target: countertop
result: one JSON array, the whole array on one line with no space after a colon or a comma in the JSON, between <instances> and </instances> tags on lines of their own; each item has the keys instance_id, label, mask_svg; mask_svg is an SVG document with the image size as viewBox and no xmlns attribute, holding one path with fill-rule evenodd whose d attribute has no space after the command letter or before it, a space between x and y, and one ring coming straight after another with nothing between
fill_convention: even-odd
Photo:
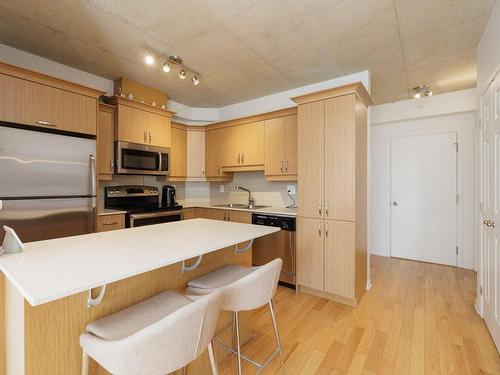
<instances>
[{"instance_id":1,"label":"countertop","mask_svg":"<svg viewBox=\"0 0 500 375\"><path fill-rule=\"evenodd\" d=\"M56 239L27 243L24 252L0 256L0 270L32 306L43 304L172 264L279 231L280 228L205 219L194 219L181 221Z\"/></svg>"},{"instance_id":2,"label":"countertop","mask_svg":"<svg viewBox=\"0 0 500 375\"><path fill-rule=\"evenodd\" d=\"M216 205L225 203L196 202L182 202L183 208L207 208L225 210L243 211L248 212L256 213L271 214L287 216L297 216L297 208L273 207L268 207L260 209L248 209L236 207L217 207Z\"/></svg>"}]
</instances>

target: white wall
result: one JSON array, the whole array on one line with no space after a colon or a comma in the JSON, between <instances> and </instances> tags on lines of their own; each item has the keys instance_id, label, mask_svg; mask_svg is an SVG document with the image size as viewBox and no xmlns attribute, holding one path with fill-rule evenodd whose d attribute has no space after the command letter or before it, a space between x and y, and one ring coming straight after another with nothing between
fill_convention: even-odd
<instances>
[{"instance_id":1,"label":"white wall","mask_svg":"<svg viewBox=\"0 0 500 375\"><path fill-rule=\"evenodd\" d=\"M456 131L458 135L459 149L459 159L458 192L460 197L459 212L462 220L459 224L459 265L468 268L474 268L474 229L473 225L474 215L474 130L476 114L476 101L475 88L421 99L404 101L372 107L370 146L371 150L370 171L370 230L369 247L372 254L390 256L390 239L389 235L390 219L389 149L390 139L396 137L421 134L438 133L449 131Z\"/></svg>"},{"instance_id":2,"label":"white wall","mask_svg":"<svg viewBox=\"0 0 500 375\"><path fill-rule=\"evenodd\" d=\"M486 88L500 64L500 2L497 1L491 14L487 25L480 41L477 52L477 66L478 72L477 77L477 85L480 95Z\"/></svg>"}]
</instances>

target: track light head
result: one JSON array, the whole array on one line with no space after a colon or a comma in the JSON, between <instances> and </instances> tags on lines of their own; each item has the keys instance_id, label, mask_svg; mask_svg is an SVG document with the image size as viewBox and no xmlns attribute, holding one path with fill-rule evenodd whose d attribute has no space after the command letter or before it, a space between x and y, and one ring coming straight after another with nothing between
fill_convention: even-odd
<instances>
[{"instance_id":1,"label":"track light head","mask_svg":"<svg viewBox=\"0 0 500 375\"><path fill-rule=\"evenodd\" d=\"M191 80L194 86L195 84L195 86L199 85L200 82L197 76L195 74L191 79Z\"/></svg>"},{"instance_id":2,"label":"track light head","mask_svg":"<svg viewBox=\"0 0 500 375\"><path fill-rule=\"evenodd\" d=\"M184 68L181 68L180 72L179 73L179 78L184 80L185 78L186 80L186 72Z\"/></svg>"},{"instance_id":3,"label":"track light head","mask_svg":"<svg viewBox=\"0 0 500 375\"><path fill-rule=\"evenodd\" d=\"M163 72L168 73L170 70L170 66L168 62L166 62L164 63L162 68Z\"/></svg>"},{"instance_id":4,"label":"track light head","mask_svg":"<svg viewBox=\"0 0 500 375\"><path fill-rule=\"evenodd\" d=\"M147 66L148 65L152 65L156 62L155 61L154 57L150 54L149 54L145 56L144 60Z\"/></svg>"}]
</instances>

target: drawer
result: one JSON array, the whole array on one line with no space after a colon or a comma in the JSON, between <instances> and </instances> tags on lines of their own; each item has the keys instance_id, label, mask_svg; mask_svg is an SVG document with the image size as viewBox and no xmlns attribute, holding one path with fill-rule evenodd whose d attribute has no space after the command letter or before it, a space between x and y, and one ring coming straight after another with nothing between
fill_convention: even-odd
<instances>
[{"instance_id":1,"label":"drawer","mask_svg":"<svg viewBox=\"0 0 500 375\"><path fill-rule=\"evenodd\" d=\"M125 214L112 214L110 215L101 215L97 217L97 232L102 232L116 230L125 228Z\"/></svg>"}]
</instances>

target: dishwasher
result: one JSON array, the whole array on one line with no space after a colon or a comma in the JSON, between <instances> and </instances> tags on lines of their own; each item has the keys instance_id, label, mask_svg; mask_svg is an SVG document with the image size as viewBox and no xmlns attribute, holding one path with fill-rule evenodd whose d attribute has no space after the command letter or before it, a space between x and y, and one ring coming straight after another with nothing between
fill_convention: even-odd
<instances>
[{"instance_id":1,"label":"dishwasher","mask_svg":"<svg viewBox=\"0 0 500 375\"><path fill-rule=\"evenodd\" d=\"M279 284L294 289L296 288L296 218L294 217L254 213L252 216L252 224L268 226L281 228L281 231L262 237L254 239L252 250L252 262L254 266L263 265L277 258L281 258L283 263Z\"/></svg>"}]
</instances>

